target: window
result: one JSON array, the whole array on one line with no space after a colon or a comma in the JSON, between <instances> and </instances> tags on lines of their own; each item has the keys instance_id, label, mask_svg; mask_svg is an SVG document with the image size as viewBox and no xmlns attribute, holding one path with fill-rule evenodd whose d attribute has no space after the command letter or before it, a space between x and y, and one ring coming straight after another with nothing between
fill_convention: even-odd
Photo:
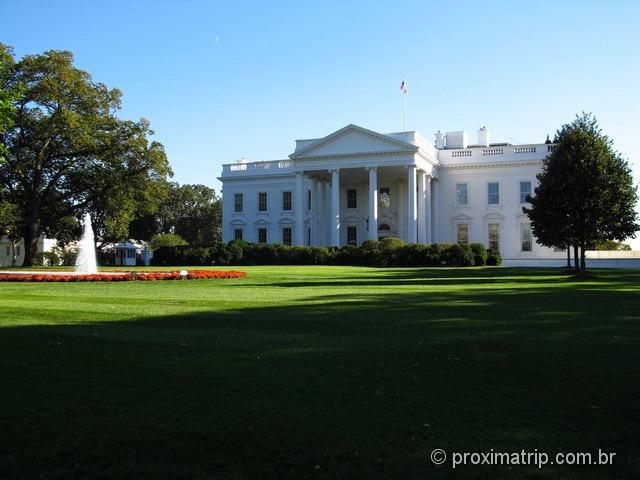
<instances>
[{"instance_id":1,"label":"window","mask_svg":"<svg viewBox=\"0 0 640 480\"><path fill-rule=\"evenodd\" d=\"M292 243L292 228L290 227L286 227L282 229L282 244L290 246Z\"/></svg>"},{"instance_id":2,"label":"window","mask_svg":"<svg viewBox=\"0 0 640 480\"><path fill-rule=\"evenodd\" d=\"M239 213L243 212L243 194L241 193L237 193L235 194L234 195L234 212Z\"/></svg>"},{"instance_id":3,"label":"window","mask_svg":"<svg viewBox=\"0 0 640 480\"><path fill-rule=\"evenodd\" d=\"M390 199L390 191L389 187L381 187L379 191L379 203L380 207L387 208L389 208L391 204Z\"/></svg>"},{"instance_id":4,"label":"window","mask_svg":"<svg viewBox=\"0 0 640 480\"><path fill-rule=\"evenodd\" d=\"M261 243L267 243L267 229L265 228L259 228L258 231L258 242Z\"/></svg>"},{"instance_id":5,"label":"window","mask_svg":"<svg viewBox=\"0 0 640 480\"><path fill-rule=\"evenodd\" d=\"M468 243L468 224L458 224L457 227L457 243L463 245L467 245Z\"/></svg>"},{"instance_id":6,"label":"window","mask_svg":"<svg viewBox=\"0 0 640 480\"><path fill-rule=\"evenodd\" d=\"M523 204L527 203L527 197L532 195L532 182L528 181L523 181L521 182L520 183L520 203Z\"/></svg>"},{"instance_id":7,"label":"window","mask_svg":"<svg viewBox=\"0 0 640 480\"><path fill-rule=\"evenodd\" d=\"M456 206L464 206L468 205L468 183L457 183L456 186Z\"/></svg>"},{"instance_id":8,"label":"window","mask_svg":"<svg viewBox=\"0 0 640 480\"><path fill-rule=\"evenodd\" d=\"M347 229L347 244L352 245L357 245L357 227L355 226L348 226Z\"/></svg>"},{"instance_id":9,"label":"window","mask_svg":"<svg viewBox=\"0 0 640 480\"><path fill-rule=\"evenodd\" d=\"M500 202L500 186L498 182L491 182L487 184L487 190L488 194L487 201L488 205L498 205Z\"/></svg>"},{"instance_id":10,"label":"window","mask_svg":"<svg viewBox=\"0 0 640 480\"><path fill-rule=\"evenodd\" d=\"M530 223L521 223L521 252L532 252L532 234L531 227Z\"/></svg>"},{"instance_id":11,"label":"window","mask_svg":"<svg viewBox=\"0 0 640 480\"><path fill-rule=\"evenodd\" d=\"M237 228L235 229L234 230L234 239L237 240L243 240L243 231L241 228Z\"/></svg>"},{"instance_id":12,"label":"window","mask_svg":"<svg viewBox=\"0 0 640 480\"><path fill-rule=\"evenodd\" d=\"M261 212L266 212L267 210L267 193L265 192L259 192L258 195L258 211Z\"/></svg>"},{"instance_id":13,"label":"window","mask_svg":"<svg viewBox=\"0 0 640 480\"><path fill-rule=\"evenodd\" d=\"M285 211L291 211L292 209L292 192L290 191L284 191L282 197L282 210Z\"/></svg>"},{"instance_id":14,"label":"window","mask_svg":"<svg viewBox=\"0 0 640 480\"><path fill-rule=\"evenodd\" d=\"M311 201L312 203L311 196L311 190L308 190L307 193L307 210L311 210Z\"/></svg>"},{"instance_id":15,"label":"window","mask_svg":"<svg viewBox=\"0 0 640 480\"><path fill-rule=\"evenodd\" d=\"M488 244L489 248L497 252L501 251L500 250L500 223L489 223L488 226Z\"/></svg>"},{"instance_id":16,"label":"window","mask_svg":"<svg viewBox=\"0 0 640 480\"><path fill-rule=\"evenodd\" d=\"M355 189L348 189L347 192L347 208L353 208L353 209L357 208L357 190Z\"/></svg>"}]
</instances>

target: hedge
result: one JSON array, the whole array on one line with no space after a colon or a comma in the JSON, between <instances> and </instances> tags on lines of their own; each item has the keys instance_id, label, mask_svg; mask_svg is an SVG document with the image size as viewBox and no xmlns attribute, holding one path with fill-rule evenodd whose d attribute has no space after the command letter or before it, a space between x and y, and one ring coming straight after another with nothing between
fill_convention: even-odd
<instances>
[{"instance_id":1,"label":"hedge","mask_svg":"<svg viewBox=\"0 0 640 480\"><path fill-rule=\"evenodd\" d=\"M499 253L488 251L480 244L463 245L455 244L405 244L402 240L390 237L381 241L367 240L360 246L349 245L342 247L287 246L280 244L249 243L237 240L208 247L196 247L184 246L162 247L154 251L152 264L160 266L209 265L341 265L391 267L481 266L486 265L500 265L501 261Z\"/></svg>"}]
</instances>

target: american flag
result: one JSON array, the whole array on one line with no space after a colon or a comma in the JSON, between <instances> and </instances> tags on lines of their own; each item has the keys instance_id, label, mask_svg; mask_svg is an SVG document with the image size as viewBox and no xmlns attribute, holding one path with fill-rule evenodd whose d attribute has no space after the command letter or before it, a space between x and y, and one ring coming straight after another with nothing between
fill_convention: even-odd
<instances>
[{"instance_id":1,"label":"american flag","mask_svg":"<svg viewBox=\"0 0 640 480\"><path fill-rule=\"evenodd\" d=\"M403 80L401 84L400 89L404 95L405 94L408 93L408 89L405 81Z\"/></svg>"}]
</instances>

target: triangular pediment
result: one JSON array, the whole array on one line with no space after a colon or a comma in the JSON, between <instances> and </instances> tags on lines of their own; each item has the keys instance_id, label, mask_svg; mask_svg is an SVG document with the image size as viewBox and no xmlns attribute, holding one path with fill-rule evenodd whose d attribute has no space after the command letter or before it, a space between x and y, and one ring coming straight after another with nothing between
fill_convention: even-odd
<instances>
[{"instance_id":1,"label":"triangular pediment","mask_svg":"<svg viewBox=\"0 0 640 480\"><path fill-rule=\"evenodd\" d=\"M345 156L359 154L399 152L413 153L419 150L417 146L395 139L389 136L385 135L353 125L349 125L321 139L319 139L300 150L293 153L289 158L298 159L337 156Z\"/></svg>"}]
</instances>

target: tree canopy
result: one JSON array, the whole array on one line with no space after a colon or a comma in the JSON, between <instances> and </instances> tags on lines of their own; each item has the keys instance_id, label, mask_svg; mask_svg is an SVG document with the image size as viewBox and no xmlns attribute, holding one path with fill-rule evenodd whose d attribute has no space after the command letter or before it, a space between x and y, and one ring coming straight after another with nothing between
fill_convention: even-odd
<instances>
[{"instance_id":1,"label":"tree canopy","mask_svg":"<svg viewBox=\"0 0 640 480\"><path fill-rule=\"evenodd\" d=\"M16 63L11 56L9 73L2 77L2 89L19 93L8 101L16 114L2 136L6 149L6 160L0 164L0 187L7 201L19 206L24 225L22 235L25 241L25 265L31 265L40 233L63 237L84 212L91 212L97 226L98 235L107 238L125 237L127 227L137 212L147 213L156 209L166 187L171 171L162 144L149 138L153 133L147 120L121 120L115 115L121 106L121 92L93 80L90 74L75 67L71 52L51 50L38 55L27 55Z\"/></svg>"},{"instance_id":2,"label":"tree canopy","mask_svg":"<svg viewBox=\"0 0 640 480\"><path fill-rule=\"evenodd\" d=\"M602 133L594 116L590 114L581 114L572 122L563 126L556 134L554 141L555 147L545 160L542 171L537 177L539 183L535 190L535 195L530 199L531 207L522 209L531 219L533 233L541 244L552 247L577 246L581 248L580 271L585 272L585 250L603 242L611 240L621 241L634 235L640 227L635 209L637 202L637 192L628 162L614 149L611 139Z\"/></svg>"},{"instance_id":3,"label":"tree canopy","mask_svg":"<svg viewBox=\"0 0 640 480\"><path fill-rule=\"evenodd\" d=\"M140 239L147 240L156 233L174 233L179 235L192 246L208 246L221 241L221 214L222 209L221 200L215 190L204 185L196 184L192 185L188 184L180 185L176 183L171 183L165 197L154 214L136 220L132 226L132 235Z\"/></svg>"}]
</instances>

